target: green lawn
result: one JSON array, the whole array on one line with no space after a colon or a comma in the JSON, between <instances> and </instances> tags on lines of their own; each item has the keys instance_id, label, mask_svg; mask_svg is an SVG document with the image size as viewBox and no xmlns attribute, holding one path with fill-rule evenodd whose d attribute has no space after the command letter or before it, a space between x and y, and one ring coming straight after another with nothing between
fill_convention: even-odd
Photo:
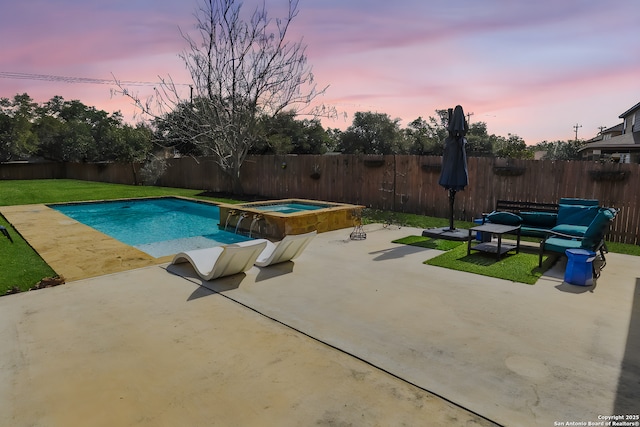
<instances>
[{"instance_id":1,"label":"green lawn","mask_svg":"<svg viewBox=\"0 0 640 427\"><path fill-rule=\"evenodd\" d=\"M621 243L611 242L607 242L606 245L609 252L625 254L630 255L640 256L640 245L634 245Z\"/></svg>"},{"instance_id":2,"label":"green lawn","mask_svg":"<svg viewBox=\"0 0 640 427\"><path fill-rule=\"evenodd\" d=\"M0 234L0 260L2 260L0 266L0 296L5 294L7 290L14 289L25 290L33 286L45 277L52 277L56 274L29 245L15 231L7 222L4 217L0 216L0 225L6 227L10 234L13 240L13 244L6 238Z\"/></svg>"},{"instance_id":3,"label":"green lawn","mask_svg":"<svg viewBox=\"0 0 640 427\"><path fill-rule=\"evenodd\" d=\"M420 228L435 228L449 226L449 219L445 218L439 218L413 214L385 211L368 208L363 210L363 223L386 223L391 225L406 226ZM457 228L469 228L477 225L471 222L459 221L455 221L453 225Z\"/></svg>"},{"instance_id":4,"label":"green lawn","mask_svg":"<svg viewBox=\"0 0 640 427\"><path fill-rule=\"evenodd\" d=\"M76 201L103 200L123 198L161 196L169 195L193 197L202 191L196 190L147 186L136 186L72 180L9 180L0 182L0 206L53 203Z\"/></svg>"}]
</instances>

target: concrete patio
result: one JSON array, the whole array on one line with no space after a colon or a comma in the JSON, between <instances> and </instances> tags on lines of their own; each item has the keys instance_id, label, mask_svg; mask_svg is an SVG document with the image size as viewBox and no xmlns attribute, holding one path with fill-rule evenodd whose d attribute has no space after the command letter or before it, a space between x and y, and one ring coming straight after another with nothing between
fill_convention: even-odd
<instances>
[{"instance_id":1,"label":"concrete patio","mask_svg":"<svg viewBox=\"0 0 640 427\"><path fill-rule=\"evenodd\" d=\"M555 422L599 422L605 416L640 413L640 281L636 257L609 253L607 266L595 287L579 287L562 283L562 260L533 286L424 265L423 261L441 252L391 243L395 239L423 231L368 225L366 241L349 241L349 229L321 233L296 261L202 284L188 265L170 266L162 259L158 265L72 281L65 286L0 297L0 425L171 426L443 425L553 426ZM55 237L56 230L39 230Z\"/></svg>"}]
</instances>

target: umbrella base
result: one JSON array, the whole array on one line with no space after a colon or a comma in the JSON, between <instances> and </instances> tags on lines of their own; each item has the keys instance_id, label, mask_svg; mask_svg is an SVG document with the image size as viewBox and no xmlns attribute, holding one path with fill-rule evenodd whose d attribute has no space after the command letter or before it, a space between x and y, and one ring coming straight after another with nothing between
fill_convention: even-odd
<instances>
[{"instance_id":1,"label":"umbrella base","mask_svg":"<svg viewBox=\"0 0 640 427\"><path fill-rule=\"evenodd\" d=\"M422 236L447 240L462 241L467 241L471 239L468 229L457 229L451 230L449 226L437 228L427 229L422 232Z\"/></svg>"}]
</instances>

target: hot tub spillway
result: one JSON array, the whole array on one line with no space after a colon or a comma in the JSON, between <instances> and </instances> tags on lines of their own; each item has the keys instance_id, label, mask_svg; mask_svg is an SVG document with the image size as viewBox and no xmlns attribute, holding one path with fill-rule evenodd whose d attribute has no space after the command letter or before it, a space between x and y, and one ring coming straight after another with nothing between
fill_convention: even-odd
<instances>
[{"instance_id":1,"label":"hot tub spillway","mask_svg":"<svg viewBox=\"0 0 640 427\"><path fill-rule=\"evenodd\" d=\"M354 212L361 212L364 206L317 201L302 199L286 199L235 205L219 204L221 222L218 226L229 232L233 226L235 232L257 238L266 238L274 240L281 240L285 235L298 234L314 231L323 232L345 228L350 228L354 226ZM302 205L306 208L293 211L289 209L282 209L283 205L297 206ZM248 216L252 221L247 221Z\"/></svg>"},{"instance_id":2,"label":"hot tub spillway","mask_svg":"<svg viewBox=\"0 0 640 427\"><path fill-rule=\"evenodd\" d=\"M234 209L230 209L225 216L226 218L223 226L221 222L218 227L221 228L225 231L231 231L229 228L230 222L232 227L235 234L248 234L248 237L255 237L253 234L254 230L258 224L259 221L264 221L264 216L261 214L254 214L252 215L248 212L241 211L239 212ZM252 219L248 230L242 227L242 223L247 217L252 217ZM237 217L235 224L235 227L232 221L233 217ZM222 218L223 214L219 217Z\"/></svg>"},{"instance_id":3,"label":"hot tub spillway","mask_svg":"<svg viewBox=\"0 0 640 427\"><path fill-rule=\"evenodd\" d=\"M232 217L238 214L237 213L235 210L229 210L226 216L226 219L223 231L227 231L229 222L231 218ZM222 216L221 217L222 219Z\"/></svg>"},{"instance_id":4,"label":"hot tub spillway","mask_svg":"<svg viewBox=\"0 0 640 427\"><path fill-rule=\"evenodd\" d=\"M249 213L247 212L241 212L239 216L239 218L236 224L235 230L235 234L238 234L238 230L243 220L249 216Z\"/></svg>"},{"instance_id":5,"label":"hot tub spillway","mask_svg":"<svg viewBox=\"0 0 640 427\"><path fill-rule=\"evenodd\" d=\"M255 214L251 223L249 230L249 236L251 239L254 228L254 227L260 220L264 220L264 216L261 214Z\"/></svg>"}]
</instances>

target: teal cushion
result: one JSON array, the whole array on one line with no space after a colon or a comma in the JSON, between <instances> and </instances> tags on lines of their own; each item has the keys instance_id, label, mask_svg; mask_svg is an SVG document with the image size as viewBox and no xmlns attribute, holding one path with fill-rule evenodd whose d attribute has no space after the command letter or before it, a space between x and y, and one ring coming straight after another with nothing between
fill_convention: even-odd
<instances>
[{"instance_id":1,"label":"teal cushion","mask_svg":"<svg viewBox=\"0 0 640 427\"><path fill-rule=\"evenodd\" d=\"M585 226L589 226L591 222L597 214L599 209L598 206L567 205L566 205L561 204L558 211L557 224L565 224Z\"/></svg>"},{"instance_id":2,"label":"teal cushion","mask_svg":"<svg viewBox=\"0 0 640 427\"><path fill-rule=\"evenodd\" d=\"M612 221L615 216L615 212L608 208L601 208L585 232L582 242L582 248L587 249L593 248L603 239L606 228L610 221Z\"/></svg>"},{"instance_id":3,"label":"teal cushion","mask_svg":"<svg viewBox=\"0 0 640 427\"><path fill-rule=\"evenodd\" d=\"M521 228L521 236L543 237L547 237L549 229L547 228L541 228L537 227L525 226L523 225Z\"/></svg>"},{"instance_id":4,"label":"teal cushion","mask_svg":"<svg viewBox=\"0 0 640 427\"><path fill-rule=\"evenodd\" d=\"M522 218L514 213L508 212L504 212L496 211L498 212L493 212L488 215L487 218L491 223L507 225L520 225L522 222Z\"/></svg>"},{"instance_id":5,"label":"teal cushion","mask_svg":"<svg viewBox=\"0 0 640 427\"><path fill-rule=\"evenodd\" d=\"M545 212L520 212L523 223L531 226L544 227L553 227L556 223L557 218L557 214L553 213Z\"/></svg>"},{"instance_id":6,"label":"teal cushion","mask_svg":"<svg viewBox=\"0 0 640 427\"><path fill-rule=\"evenodd\" d=\"M583 226L567 224L558 224L551 229L551 231L578 237L582 237L588 228L587 226Z\"/></svg>"},{"instance_id":7,"label":"teal cushion","mask_svg":"<svg viewBox=\"0 0 640 427\"><path fill-rule=\"evenodd\" d=\"M561 198L559 204L570 205L594 206L599 206L599 201L596 199L592 199L572 198Z\"/></svg>"},{"instance_id":8,"label":"teal cushion","mask_svg":"<svg viewBox=\"0 0 640 427\"><path fill-rule=\"evenodd\" d=\"M556 237L550 237L544 241L544 251L550 251L564 254L567 249L576 249L581 248L581 240L568 239Z\"/></svg>"}]
</instances>

